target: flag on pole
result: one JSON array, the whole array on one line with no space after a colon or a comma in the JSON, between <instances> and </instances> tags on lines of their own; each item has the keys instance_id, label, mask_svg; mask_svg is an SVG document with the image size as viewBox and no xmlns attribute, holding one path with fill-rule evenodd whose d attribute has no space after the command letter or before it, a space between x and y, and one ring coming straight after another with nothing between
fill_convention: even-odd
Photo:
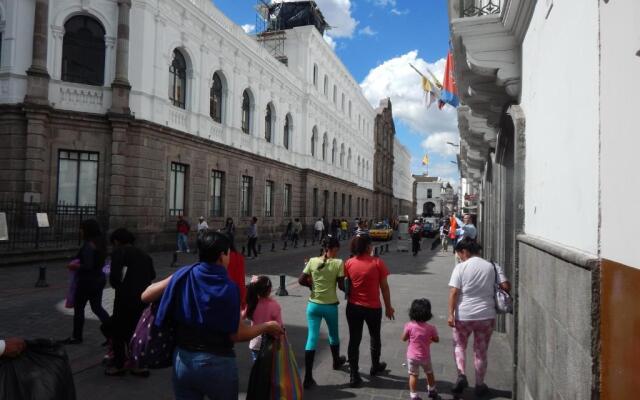
<instances>
[{"instance_id":1,"label":"flag on pole","mask_svg":"<svg viewBox=\"0 0 640 400\"><path fill-rule=\"evenodd\" d=\"M444 76L443 83L443 87L441 92L439 104L439 108L442 109L446 103L454 107L459 107L459 101L457 87L454 76L454 69L453 58L450 51L447 56Z\"/></svg>"},{"instance_id":2,"label":"flag on pole","mask_svg":"<svg viewBox=\"0 0 640 400\"><path fill-rule=\"evenodd\" d=\"M425 99L427 104L427 108L429 108L432 104L438 100L438 95L436 91L438 89L433 85L432 85L428 78L427 78L423 76L422 79L422 83L423 89L425 93Z\"/></svg>"},{"instance_id":3,"label":"flag on pole","mask_svg":"<svg viewBox=\"0 0 640 400\"><path fill-rule=\"evenodd\" d=\"M422 160L422 164L424 165L428 165L429 161L429 158L427 154L425 154Z\"/></svg>"}]
</instances>

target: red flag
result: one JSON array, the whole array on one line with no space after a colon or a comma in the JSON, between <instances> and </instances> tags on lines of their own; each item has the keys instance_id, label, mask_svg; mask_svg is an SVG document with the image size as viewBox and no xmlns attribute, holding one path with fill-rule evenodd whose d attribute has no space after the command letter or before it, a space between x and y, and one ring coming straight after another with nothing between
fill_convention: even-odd
<instances>
[{"instance_id":1,"label":"red flag","mask_svg":"<svg viewBox=\"0 0 640 400\"><path fill-rule=\"evenodd\" d=\"M454 107L458 107L459 103L458 93L454 75L454 67L453 58L450 51L447 56L444 76L443 83L443 87L441 93L439 104L439 108L442 109L445 104L449 104Z\"/></svg>"}]
</instances>

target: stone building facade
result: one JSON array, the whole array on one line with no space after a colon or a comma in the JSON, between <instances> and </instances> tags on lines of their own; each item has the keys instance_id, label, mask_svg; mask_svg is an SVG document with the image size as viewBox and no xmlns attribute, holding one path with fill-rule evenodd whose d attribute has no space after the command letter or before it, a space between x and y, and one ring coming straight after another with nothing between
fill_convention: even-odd
<instances>
[{"instance_id":1,"label":"stone building facade","mask_svg":"<svg viewBox=\"0 0 640 400\"><path fill-rule=\"evenodd\" d=\"M128 226L153 246L173 241L176 215L184 215L193 221L202 214L212 227L222 226L225 217L232 217L241 229L253 215L260 219L262 237L277 237L292 217L309 224L316 217L373 218L374 111L360 91L360 87L313 26L299 26L285 31L288 65L282 64L207 0L35 0L0 0L0 139L4 144L0 149L0 197L4 199L70 205L86 212L103 211L109 213L110 227Z\"/></svg>"},{"instance_id":2,"label":"stone building facade","mask_svg":"<svg viewBox=\"0 0 640 400\"><path fill-rule=\"evenodd\" d=\"M381 101L379 106L376 110L376 114L374 128L375 148L374 159L374 214L376 218L382 219L386 218L390 220L393 216L393 197L394 199L393 183L395 128L393 117L391 100L388 98Z\"/></svg>"},{"instance_id":3,"label":"stone building facade","mask_svg":"<svg viewBox=\"0 0 640 400\"><path fill-rule=\"evenodd\" d=\"M631 178L629 160L635 159L640 140L637 135L637 111L640 107L638 68L638 44L640 9L636 0L583 2L577 10L575 2L507 0L500 2L449 0L452 51L455 67L455 76L462 104L458 109L460 136L459 168L468 188L463 188L464 199L477 201L479 237L484 247L484 257L505 266L515 300L514 315L498 321L498 327L507 331L513 348L514 399L629 399L637 397L638 372L640 368L637 339L640 334L640 291L640 254L627 249L634 239L638 218L627 201L640 195L640 188ZM549 99L564 99L562 107L549 107ZM554 59L552 64L539 63L541 58Z\"/></svg>"}]
</instances>

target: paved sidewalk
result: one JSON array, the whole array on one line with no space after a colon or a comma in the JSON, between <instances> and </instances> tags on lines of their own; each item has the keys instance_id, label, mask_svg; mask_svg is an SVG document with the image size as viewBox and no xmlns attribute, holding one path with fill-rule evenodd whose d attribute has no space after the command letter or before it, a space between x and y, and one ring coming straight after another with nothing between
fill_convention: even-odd
<instances>
[{"instance_id":1,"label":"paved sidewalk","mask_svg":"<svg viewBox=\"0 0 640 400\"><path fill-rule=\"evenodd\" d=\"M402 399L408 397L405 361L406 345L400 338L411 300L420 297L428 297L432 302L434 317L432 321L440 331L441 343L431 345L435 376L443 399L453 398L449 390L455 377L455 370L452 354L451 331L446 324L447 283L454 262L451 255L426 250L414 257L409 253L390 252L382 256L393 274L389 278L393 304L396 310L396 320L382 322L382 359L388 363L389 372L373 379L367 375L370 365L368 336L365 332L361 349L361 371L366 384L360 389L348 388L348 371L333 371L326 333L326 327L322 327L314 373L319 386L305 394L305 399ZM72 311L63 309L63 299L66 291L68 275L62 263L48 264L48 288L38 289L33 287L37 277L37 266L0 267L0 336L49 337L60 339L69 336L72 324ZM66 347L70 357L79 399L172 399L171 384L171 373L169 369L153 371L150 378L122 377L105 377L100 362L105 349L99 346L103 339L98 330L98 323L88 308L84 345ZM266 251L256 260L247 260L247 274L265 274L271 276L275 289L278 285L278 275L284 273L289 296L277 298L283 309L283 317L302 372L304 368L304 345L306 338L306 322L305 311L308 289L298 286L296 282L305 257L317 254L317 246L274 252ZM490 399L511 399L511 353L504 335L495 333L489 353L489 368L486 381L493 389ZM244 399L251 362L246 344L238 344L236 348L240 373L241 399ZM171 253L153 254L159 278L170 273ZM340 306L340 330L343 341L341 353L346 354L348 335L343 302ZM107 310L111 311L113 292L107 288L103 301ZM470 385L473 385L472 355L469 351L468 361ZM186 263L196 259L194 255L181 255L180 263ZM472 390L467 390L462 398L474 399ZM424 390L424 379L420 380L420 388ZM344 248L342 257L349 256Z\"/></svg>"}]
</instances>

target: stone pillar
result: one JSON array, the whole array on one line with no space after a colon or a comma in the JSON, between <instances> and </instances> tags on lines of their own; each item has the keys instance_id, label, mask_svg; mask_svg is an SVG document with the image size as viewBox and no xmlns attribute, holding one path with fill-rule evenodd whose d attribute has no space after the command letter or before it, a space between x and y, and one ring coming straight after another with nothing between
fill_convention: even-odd
<instances>
[{"instance_id":1,"label":"stone pillar","mask_svg":"<svg viewBox=\"0 0 640 400\"><path fill-rule=\"evenodd\" d=\"M44 112L43 107L34 106L36 107L25 106L25 116L27 121L26 132L25 161L24 181L25 181L23 201L37 203L48 200L42 195L45 187L45 160L45 150L47 146L49 122L49 117L48 112Z\"/></svg>"},{"instance_id":2,"label":"stone pillar","mask_svg":"<svg viewBox=\"0 0 640 400\"><path fill-rule=\"evenodd\" d=\"M128 80L128 76L129 34L130 30L129 21L129 17L131 5L131 0L118 0L118 22L116 52L116 65L115 78L112 84L112 106L110 111L114 113L125 114L130 114L129 102L129 98L131 86Z\"/></svg>"},{"instance_id":3,"label":"stone pillar","mask_svg":"<svg viewBox=\"0 0 640 400\"><path fill-rule=\"evenodd\" d=\"M125 192L126 188L126 170L127 148L127 138L130 120L128 116L114 114L110 114L110 119L112 131L112 143L110 165L109 197L105 209L109 210L110 223L109 225L111 229L123 226L126 202Z\"/></svg>"},{"instance_id":4,"label":"stone pillar","mask_svg":"<svg viewBox=\"0 0 640 400\"><path fill-rule=\"evenodd\" d=\"M33 42L32 64L26 72L28 76L27 94L24 102L41 104L46 105L48 101L49 75L47 69L48 24L49 4L49 0L36 0L35 8Z\"/></svg>"}]
</instances>

